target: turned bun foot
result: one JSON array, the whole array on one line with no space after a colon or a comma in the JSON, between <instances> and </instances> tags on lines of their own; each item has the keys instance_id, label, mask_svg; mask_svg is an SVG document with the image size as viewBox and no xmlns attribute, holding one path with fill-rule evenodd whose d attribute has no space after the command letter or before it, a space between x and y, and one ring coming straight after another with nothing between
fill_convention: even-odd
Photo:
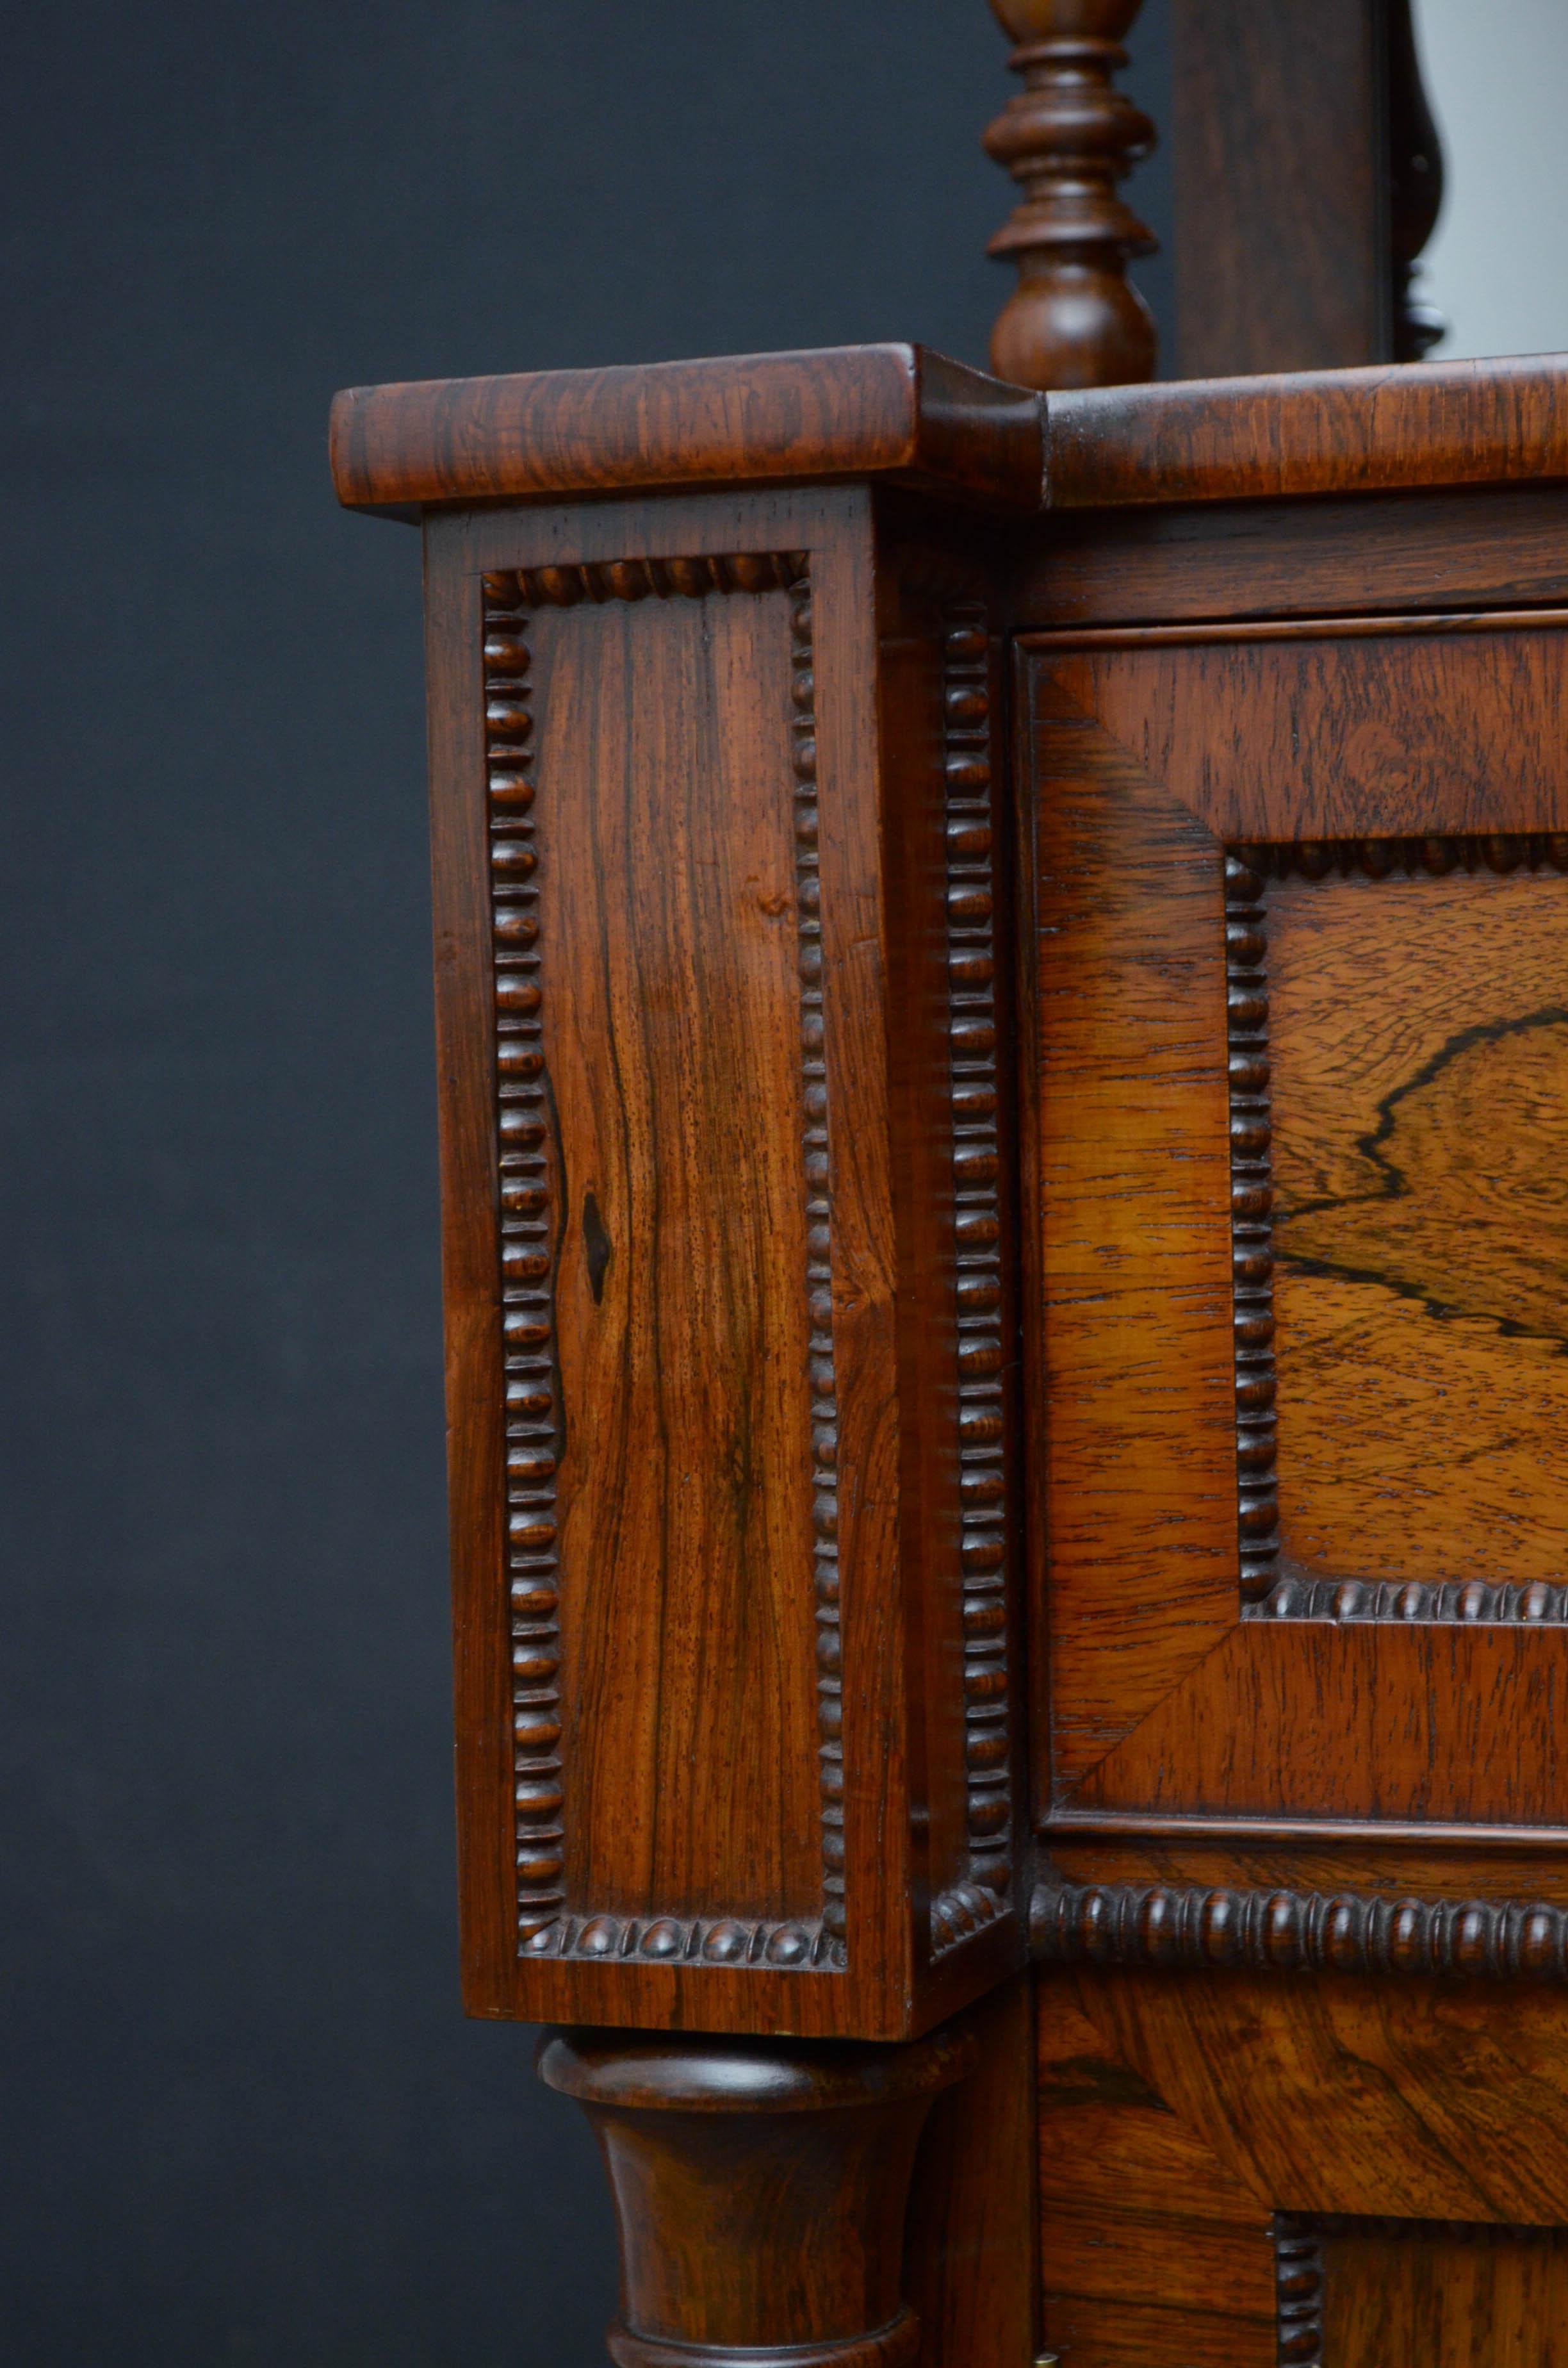
<instances>
[{"instance_id":1,"label":"turned bun foot","mask_svg":"<svg viewBox=\"0 0 1568 2368\"><path fill-rule=\"evenodd\" d=\"M918 2326L899 2287L904 2217L916 2143L934 2096L969 2071L974 2044L966 2033L940 2032L907 2045L661 2037L574 2030L547 2034L538 2058L541 2078L585 2106L603 2149L616 2206L621 2262L621 2316L609 2331L608 2351L620 2368L669 2368L731 2362L745 2368L907 2368L918 2350Z\"/></svg>"}]
</instances>

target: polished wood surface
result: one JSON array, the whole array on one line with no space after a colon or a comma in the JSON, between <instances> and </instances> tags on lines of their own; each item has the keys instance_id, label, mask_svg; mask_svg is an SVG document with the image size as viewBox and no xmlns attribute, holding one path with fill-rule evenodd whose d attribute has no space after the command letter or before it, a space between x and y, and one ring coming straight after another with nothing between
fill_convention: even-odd
<instances>
[{"instance_id":1,"label":"polished wood surface","mask_svg":"<svg viewBox=\"0 0 1568 2368\"><path fill-rule=\"evenodd\" d=\"M540 958L543 1034L527 1040L551 1082L561 1163L557 1219L539 1255L554 1254L559 1454L520 1440L511 1461L554 1487L513 1512L514 1531L558 1524L560 1567L604 1576L592 1591L566 1588L562 1602L565 1894L613 1917L689 1916L719 1903L737 1920L783 1926L818 1915L823 1884L821 1806L810 1741L816 1725L811 1392L777 1386L812 1355L806 1190L796 1120L802 1092L794 815L777 786L791 778L791 614L808 597L782 587L738 597L612 601L528 614L541 800L532 843L550 901ZM695 1760L705 1769L706 1815L693 1816L687 1776ZM798 1588L765 1586L772 1571L801 1574Z\"/></svg>"},{"instance_id":2,"label":"polished wood surface","mask_svg":"<svg viewBox=\"0 0 1568 2368\"><path fill-rule=\"evenodd\" d=\"M1019 279L993 330L990 360L999 378L1040 389L1104 385L1153 377L1156 359L1156 328L1146 302L1126 276L1130 260L1153 251L1156 241L1117 193L1117 184L1154 145L1154 125L1112 82L1142 0L993 0L994 13L1017 45L1010 63L1025 85L985 134L985 149L1019 182L1022 197L1010 220L989 244L992 256L1018 264Z\"/></svg>"},{"instance_id":3,"label":"polished wood surface","mask_svg":"<svg viewBox=\"0 0 1568 2368\"><path fill-rule=\"evenodd\" d=\"M1356 1816L1498 1826L1561 1823L1550 1740L1564 1644L1550 1241L1560 1189L1551 1154L1559 985L1562 631L1551 611L1535 618L1335 620L1039 638L1025 643L1040 781L1034 863L1037 1289L1048 1422L1035 1473L1035 1532L1047 1540L1037 1634L1050 1634L1051 1757L1037 1782L1058 1807L1232 1817ZM1403 1077L1410 1087L1388 1124L1424 1128L1407 1195L1378 1130ZM1456 1059L1461 1086L1488 1059L1487 1083L1432 1115ZM1346 1245L1382 1226L1382 1280ZM1415 1248L1394 1237L1417 1207Z\"/></svg>"},{"instance_id":4,"label":"polished wood surface","mask_svg":"<svg viewBox=\"0 0 1568 2368\"><path fill-rule=\"evenodd\" d=\"M1011 509L1036 510L1041 499L1042 417L1035 396L917 346L892 344L656 365L418 382L344 391L332 406L331 453L336 494L347 507L413 516L437 504L709 484L885 475Z\"/></svg>"},{"instance_id":5,"label":"polished wood surface","mask_svg":"<svg viewBox=\"0 0 1568 2368\"><path fill-rule=\"evenodd\" d=\"M1033 1982L1026 1973L1012 1978L966 2012L962 2027L974 2050L973 2070L935 2098L916 2157L905 2237L904 2291L921 2327L921 2368L941 2368L960 2361L966 2368L1026 2368L1036 2353L1037 2282L1034 2271L1038 2205L1035 2157Z\"/></svg>"},{"instance_id":6,"label":"polished wood surface","mask_svg":"<svg viewBox=\"0 0 1568 2368\"><path fill-rule=\"evenodd\" d=\"M659 476L701 412L671 378L608 400L558 381L536 400L580 441L506 449L514 498L466 503L438 470L426 480L466 1991L474 2011L751 2039L573 2042L613 2156L630 2260L623 2368L732 2355L1024 2368L1037 2341L1079 2368L1424 2356L1495 2368L1555 2294L1568 2026L1568 1826L1556 1751L1568 1679L1558 1324L1568 913L1568 633L1556 367L1521 365L1051 397L1052 508L978 511L974 472L923 482L845 408L801 484L804 447L730 431L722 464L758 482L693 492ZM790 2032L853 2085L787 2137ZM926 2082L919 2034L961 2012L967 2079ZM717 401L767 377L759 363L703 382ZM810 2216L824 2257L790 2283Z\"/></svg>"},{"instance_id":7,"label":"polished wood surface","mask_svg":"<svg viewBox=\"0 0 1568 2368\"><path fill-rule=\"evenodd\" d=\"M1534 2322L1528 2351L1460 2349L1463 2338L1500 2335L1524 2288L1532 2300L1552 2292L1517 2264L1483 2283L1467 2249L1456 2263L1438 2250L1490 2242L1505 2254L1561 2216L1565 2172L1560 2124L1568 2059L1568 1998L1529 1988L1449 1987L1420 1979L1366 1982L1329 1975L1295 1984L1268 1975L1049 1972L1040 1977L1040 2162L1046 2341L1099 2368L1153 2362L1167 2368L1267 2368L1281 2358L1364 2368L1429 2357L1471 2368L1551 2359L1551 2322ZM1300 2221L1332 2214L1327 2285L1346 2218L1371 2223L1354 2241L1389 2248L1412 2240L1427 2257L1402 2273L1384 2258L1388 2350L1282 2348L1313 2320L1291 2305L1319 2300L1303 2264ZM1368 2343L1369 2262L1346 2267L1331 2327L1346 2345ZM1438 2334L1454 2349L1426 2352L1419 2339Z\"/></svg>"},{"instance_id":8,"label":"polished wood surface","mask_svg":"<svg viewBox=\"0 0 1568 2368\"><path fill-rule=\"evenodd\" d=\"M434 783L447 1136L449 1363L467 1995L476 2011L897 2036L933 2022L1023 1956L1013 1782L1012 1208L997 1102L1011 996L996 946L996 677L983 579L944 545L942 522L903 511L881 525L867 488L459 515L430 529Z\"/></svg>"},{"instance_id":9,"label":"polished wood surface","mask_svg":"<svg viewBox=\"0 0 1568 2368\"><path fill-rule=\"evenodd\" d=\"M1562 2360L1568 2317L1568 2238L1562 2230L1329 2217L1296 2220L1288 2229L1299 2260L1311 2254L1319 2289L1300 2314L1304 2334L1314 2317L1319 2322L1322 2361L1354 2368L1380 2368L1392 2357L1415 2358L1434 2368L1523 2368Z\"/></svg>"},{"instance_id":10,"label":"polished wood surface","mask_svg":"<svg viewBox=\"0 0 1568 2368\"><path fill-rule=\"evenodd\" d=\"M543 2078L585 2106L604 2155L616 2206L621 2268L620 2314L608 2337L617 2368L755 2368L788 2361L801 2368L909 2368L919 2355L919 2323L900 2292L905 2206L918 2139L933 2098L972 2068L975 2044L961 2030L896 2050L558 2032L545 2036L538 2065Z\"/></svg>"},{"instance_id":11,"label":"polished wood surface","mask_svg":"<svg viewBox=\"0 0 1568 2368\"><path fill-rule=\"evenodd\" d=\"M1568 363L1549 356L1205 381L1063 393L1049 402L1048 485L1052 507L1190 502L1475 484L1568 476Z\"/></svg>"},{"instance_id":12,"label":"polished wood surface","mask_svg":"<svg viewBox=\"0 0 1568 2368\"><path fill-rule=\"evenodd\" d=\"M1519 1609L1557 1615L1568 1565L1565 1211L1558 1188L1568 1144L1568 883L1545 849L1504 839L1469 867L1439 846L1381 882L1359 868L1270 882L1267 894L1268 1062L1275 1193L1273 1302L1278 1336L1280 1575L1311 1585L1361 1581L1402 1589L1404 1607L1429 1617L1443 1586L1536 1590Z\"/></svg>"},{"instance_id":13,"label":"polished wood surface","mask_svg":"<svg viewBox=\"0 0 1568 2368\"><path fill-rule=\"evenodd\" d=\"M1350 0L1173 0L1171 142L1175 178L1177 365L1182 377L1339 369L1393 359L1393 268L1385 188L1390 165L1381 10Z\"/></svg>"},{"instance_id":14,"label":"polished wood surface","mask_svg":"<svg viewBox=\"0 0 1568 2368\"><path fill-rule=\"evenodd\" d=\"M1425 603L1441 610L1561 604L1568 593L1568 487L1538 484L1281 501L1256 498L1060 512L1020 554L1012 593L1017 629L1052 630L1099 625L1127 631L1139 625L1236 618L1276 620L1334 613L1419 612Z\"/></svg>"},{"instance_id":15,"label":"polished wood surface","mask_svg":"<svg viewBox=\"0 0 1568 2368\"><path fill-rule=\"evenodd\" d=\"M1222 882L1210 835L1074 701L1048 666L1039 687L1036 766L1052 789L1033 815L1037 944L1033 1062L1040 1085L1032 1217L1038 1227L1039 1401L1034 1534L1045 1542L1037 1645L1050 1634L1050 1716L1034 1722L1037 1755L1049 1738L1054 1784L1069 1789L1222 1641L1235 1617L1235 1451L1225 1005L1213 972L1223 936Z\"/></svg>"}]
</instances>

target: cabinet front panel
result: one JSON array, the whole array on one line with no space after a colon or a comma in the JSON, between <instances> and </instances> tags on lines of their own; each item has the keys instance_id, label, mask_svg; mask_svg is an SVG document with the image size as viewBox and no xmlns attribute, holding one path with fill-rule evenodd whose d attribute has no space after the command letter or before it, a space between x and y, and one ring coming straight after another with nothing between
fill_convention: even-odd
<instances>
[{"instance_id":1,"label":"cabinet front panel","mask_svg":"<svg viewBox=\"0 0 1568 2368\"><path fill-rule=\"evenodd\" d=\"M1058 1820L1428 1821L1463 1829L1566 1825L1551 1737L1568 1700L1568 747L1561 730L1568 636L1541 616L1486 628L1471 620L1041 637L1024 643L1024 694L1033 710L1036 1256L1044 1371L1031 1465L1045 1564L1039 1801Z\"/></svg>"}]
</instances>

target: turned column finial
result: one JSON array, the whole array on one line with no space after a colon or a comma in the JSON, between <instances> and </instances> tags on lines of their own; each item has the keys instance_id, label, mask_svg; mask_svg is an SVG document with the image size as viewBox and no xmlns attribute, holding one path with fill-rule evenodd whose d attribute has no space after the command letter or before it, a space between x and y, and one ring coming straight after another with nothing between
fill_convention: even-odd
<instances>
[{"instance_id":1,"label":"turned column finial","mask_svg":"<svg viewBox=\"0 0 1568 2368\"><path fill-rule=\"evenodd\" d=\"M916 2144L933 2098L971 2070L977 2052L970 2032L951 2028L910 2044L884 2045L574 2030L547 2032L538 2060L544 2081L584 2104L600 2143L614 2195L621 2263L621 2315L609 2330L608 2348L617 2368L915 2368L919 2327L901 2291L904 2218Z\"/></svg>"},{"instance_id":2,"label":"turned column finial","mask_svg":"<svg viewBox=\"0 0 1568 2368\"><path fill-rule=\"evenodd\" d=\"M1153 251L1156 240L1117 194L1117 183L1155 143L1151 120L1112 85L1112 75L1127 61L1122 40L1138 14L1142 0L991 0L994 14L1018 45L1010 62L1026 85L985 133L985 149L1021 184L1023 200L989 245L992 255L1017 259L1019 282L994 325L991 366L1004 379L1043 390L1127 382L1153 375L1156 329L1147 306L1125 276L1130 258Z\"/></svg>"}]
</instances>

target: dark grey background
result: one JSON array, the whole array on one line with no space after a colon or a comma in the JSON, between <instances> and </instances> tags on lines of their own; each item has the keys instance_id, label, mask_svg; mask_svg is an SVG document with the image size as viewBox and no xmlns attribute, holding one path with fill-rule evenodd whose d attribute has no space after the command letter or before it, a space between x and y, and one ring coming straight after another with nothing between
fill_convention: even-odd
<instances>
[{"instance_id":1,"label":"dark grey background","mask_svg":"<svg viewBox=\"0 0 1568 2368\"><path fill-rule=\"evenodd\" d=\"M1006 281L982 256L1008 194L976 140L1007 90L1001 41L980 0L793 0L788 8L687 0L159 0L11 10L0 44L5 206L6 837L1 938L6 1386L0 1576L0 2357L8 2368L499 2368L593 2361L614 2282L608 2206L576 2110L534 2087L527 2032L464 2024L456 1993L437 1235L416 537L336 512L324 467L325 407L339 383L909 336L977 360ZM1161 108L1163 17L1150 6L1134 86ZM1162 229L1169 211L1157 165L1136 193Z\"/></svg>"}]
</instances>

